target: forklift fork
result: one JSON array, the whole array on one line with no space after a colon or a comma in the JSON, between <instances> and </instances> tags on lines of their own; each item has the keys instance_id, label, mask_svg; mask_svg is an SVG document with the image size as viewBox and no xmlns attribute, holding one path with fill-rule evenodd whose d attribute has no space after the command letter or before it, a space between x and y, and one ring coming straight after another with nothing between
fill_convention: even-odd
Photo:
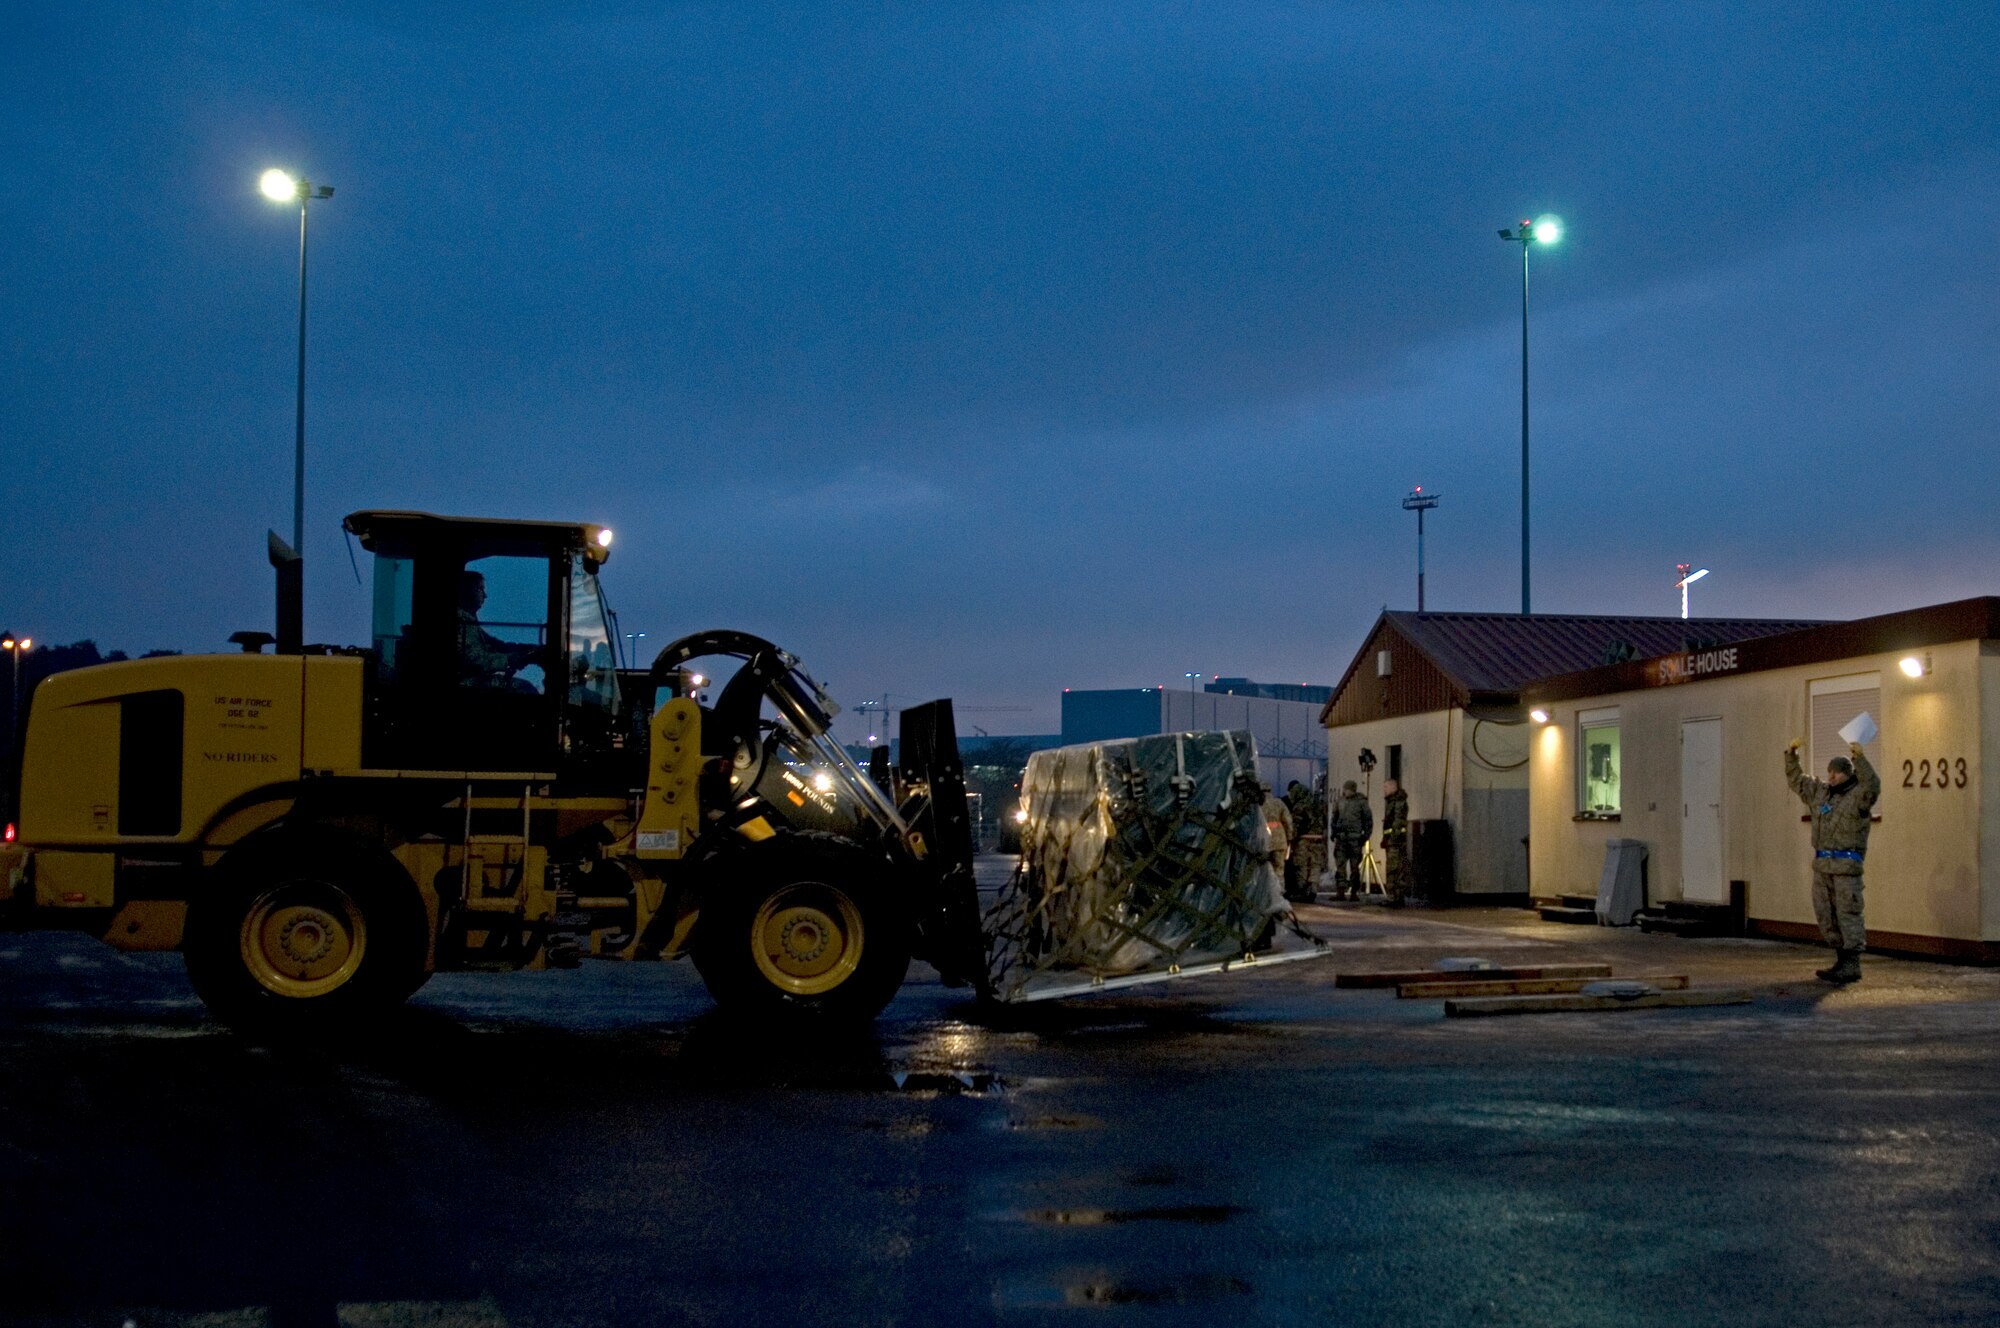
<instances>
[{"instance_id":1,"label":"forklift fork","mask_svg":"<svg viewBox=\"0 0 2000 1328\"><path fill-rule=\"evenodd\" d=\"M936 968L948 986L976 984L985 992L987 965L973 867L974 841L951 701L937 700L900 711L900 749L892 778L900 811L922 853L920 866L925 879L916 899L919 956Z\"/></svg>"}]
</instances>

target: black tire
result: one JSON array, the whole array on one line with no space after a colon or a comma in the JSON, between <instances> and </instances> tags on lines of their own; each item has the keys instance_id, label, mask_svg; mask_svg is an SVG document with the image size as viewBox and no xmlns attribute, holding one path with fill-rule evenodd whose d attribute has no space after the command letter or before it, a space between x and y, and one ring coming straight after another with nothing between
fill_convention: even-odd
<instances>
[{"instance_id":1,"label":"black tire","mask_svg":"<svg viewBox=\"0 0 2000 1328\"><path fill-rule=\"evenodd\" d=\"M913 930L909 907L884 880L888 869L858 848L831 837L790 833L714 862L692 948L694 961L712 995L726 1011L782 1020L865 1021L880 1013L903 983L912 957Z\"/></svg>"},{"instance_id":2,"label":"black tire","mask_svg":"<svg viewBox=\"0 0 2000 1328\"><path fill-rule=\"evenodd\" d=\"M413 885L392 860L369 846L334 832L282 831L243 844L226 856L190 907L184 949L188 973L198 995L216 1017L237 1027L265 1031L333 1028L379 1014L401 1003L425 981L425 914Z\"/></svg>"}]
</instances>

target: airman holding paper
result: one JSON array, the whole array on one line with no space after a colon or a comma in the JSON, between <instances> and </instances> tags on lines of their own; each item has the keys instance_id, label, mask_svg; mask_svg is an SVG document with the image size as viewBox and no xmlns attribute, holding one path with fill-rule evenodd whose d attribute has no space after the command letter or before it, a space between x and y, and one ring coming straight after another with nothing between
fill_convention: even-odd
<instances>
[{"instance_id":1,"label":"airman holding paper","mask_svg":"<svg viewBox=\"0 0 2000 1328\"><path fill-rule=\"evenodd\" d=\"M1785 767L1788 783L1809 809L1812 823L1813 867L1813 901L1818 925L1828 945L1837 951L1837 963L1816 973L1821 980L1837 984L1856 982L1861 976L1859 957L1866 945L1863 903L1863 866L1874 805L1881 791L1880 781L1859 742L1849 742L1850 756L1830 759L1825 782L1805 776L1798 754L1804 742L1794 739L1785 750Z\"/></svg>"}]
</instances>

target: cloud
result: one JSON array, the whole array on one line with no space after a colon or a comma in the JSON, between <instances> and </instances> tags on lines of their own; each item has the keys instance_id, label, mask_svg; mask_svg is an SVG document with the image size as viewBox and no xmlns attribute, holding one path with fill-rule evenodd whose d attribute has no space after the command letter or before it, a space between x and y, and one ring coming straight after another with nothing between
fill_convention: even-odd
<instances>
[{"instance_id":1,"label":"cloud","mask_svg":"<svg viewBox=\"0 0 2000 1328\"><path fill-rule=\"evenodd\" d=\"M1879 612L1961 587L1993 550L1977 495L1996 481L1996 104L1986 85L1994 13L1693 5L1619 12L1549 6L1502 25L1476 9L1199 4L1143 13L1083 5L923 12L845 7L504 9L470 26L444 6L251 4L27 27L1 100L21 186L0 201L0 275L18 295L0 394L13 540L0 550L0 584L23 625L128 647L210 644L269 615L261 530L288 524L295 301L293 232L253 194L267 154L308 162L341 193L315 216L309 445L311 634L353 640L366 604L332 532L338 514L365 504L606 521L620 531L614 593L654 640L717 621L765 631L867 690L1054 697L1062 686L1155 682L1191 669L1325 681L1382 605L1414 599L1414 526L1397 501L1416 482L1445 495L1426 525L1431 604L1506 609L1518 599L1518 270L1492 230L1530 209L1564 212L1571 242L1534 260L1535 595L1539 607L1644 612L1669 603L1671 564L1695 556L1716 569L1699 593L1717 609L1790 615Z\"/></svg>"}]
</instances>

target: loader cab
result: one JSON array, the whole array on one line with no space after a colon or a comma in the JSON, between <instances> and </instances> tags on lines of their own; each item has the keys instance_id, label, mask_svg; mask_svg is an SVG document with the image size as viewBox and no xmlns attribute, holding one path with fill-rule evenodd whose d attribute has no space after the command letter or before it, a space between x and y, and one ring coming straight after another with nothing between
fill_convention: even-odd
<instances>
[{"instance_id":1,"label":"loader cab","mask_svg":"<svg viewBox=\"0 0 2000 1328\"><path fill-rule=\"evenodd\" d=\"M363 734L363 764L374 769L543 773L622 783L612 770L625 748L611 619L598 584L597 571L608 555L610 531L589 525L444 517L414 512L367 511L348 516L345 526L373 556L370 650L373 667Z\"/></svg>"}]
</instances>

